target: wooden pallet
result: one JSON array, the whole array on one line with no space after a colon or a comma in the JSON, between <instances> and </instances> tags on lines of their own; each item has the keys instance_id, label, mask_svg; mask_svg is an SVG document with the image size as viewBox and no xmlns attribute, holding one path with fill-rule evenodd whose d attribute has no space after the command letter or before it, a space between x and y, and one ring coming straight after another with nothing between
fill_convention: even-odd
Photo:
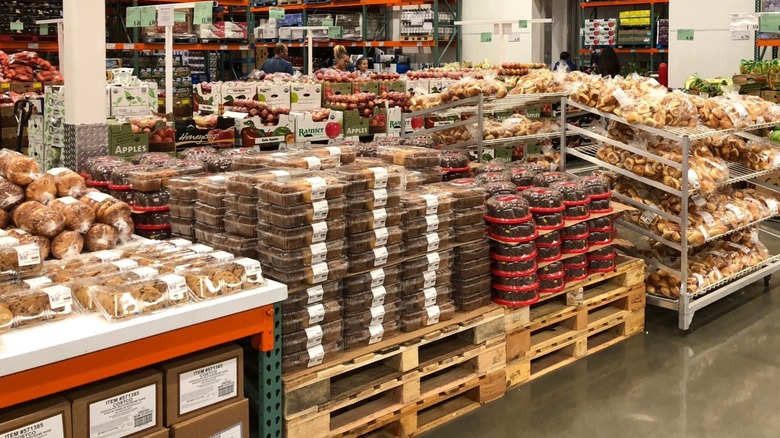
<instances>
[{"instance_id":1,"label":"wooden pallet","mask_svg":"<svg viewBox=\"0 0 780 438\"><path fill-rule=\"evenodd\" d=\"M642 331L644 324L645 293L644 282L645 265L641 260L620 256L616 271L596 275L555 295L546 297L526 309L506 309L507 349L507 386L511 388L556 370L590 354L597 352Z\"/></svg>"},{"instance_id":2,"label":"wooden pallet","mask_svg":"<svg viewBox=\"0 0 780 438\"><path fill-rule=\"evenodd\" d=\"M349 352L327 363L283 377L283 409L286 437L306 436L310 437L356 436L395 422L408 413L409 406L437 393L459 387L466 382L483 377L490 371L505 368L505 355L503 309L492 305L472 312L458 314L451 320L392 338L371 346Z\"/></svg>"}]
</instances>

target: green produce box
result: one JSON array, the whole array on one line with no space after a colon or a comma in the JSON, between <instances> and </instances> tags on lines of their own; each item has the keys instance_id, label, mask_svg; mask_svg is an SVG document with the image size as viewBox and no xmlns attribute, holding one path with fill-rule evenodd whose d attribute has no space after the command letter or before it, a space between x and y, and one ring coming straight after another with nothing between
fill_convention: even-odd
<instances>
[{"instance_id":1,"label":"green produce box","mask_svg":"<svg viewBox=\"0 0 780 438\"><path fill-rule=\"evenodd\" d=\"M140 154L149 152L149 135L146 133L133 133L131 125L128 122L120 125L109 125L109 155L128 158Z\"/></svg>"},{"instance_id":2,"label":"green produce box","mask_svg":"<svg viewBox=\"0 0 780 438\"><path fill-rule=\"evenodd\" d=\"M343 124L346 137L355 136L362 136L369 135L370 131L370 120L372 119L362 117L357 110L348 110L343 112Z\"/></svg>"}]
</instances>

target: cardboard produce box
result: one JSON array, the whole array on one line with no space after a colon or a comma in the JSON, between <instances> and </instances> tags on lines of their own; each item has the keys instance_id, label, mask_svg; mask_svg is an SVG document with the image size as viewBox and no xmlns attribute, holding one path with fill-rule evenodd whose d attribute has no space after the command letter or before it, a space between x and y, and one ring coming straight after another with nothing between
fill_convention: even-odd
<instances>
[{"instance_id":1,"label":"cardboard produce box","mask_svg":"<svg viewBox=\"0 0 780 438\"><path fill-rule=\"evenodd\" d=\"M142 437L140 438L168 438L170 433L169 429L165 428L164 428L154 432L153 432L149 434Z\"/></svg>"},{"instance_id":2,"label":"cardboard produce box","mask_svg":"<svg viewBox=\"0 0 780 438\"><path fill-rule=\"evenodd\" d=\"M4 128L0 130L0 147L5 148L12 149L16 149L17 128ZM27 129L26 127L22 136L22 148L26 148L29 142L27 133Z\"/></svg>"},{"instance_id":3,"label":"cardboard produce box","mask_svg":"<svg viewBox=\"0 0 780 438\"><path fill-rule=\"evenodd\" d=\"M387 113L388 133L400 133L402 129L401 122L402 116L401 118L402 112L401 108L397 107L387 108ZM406 116L404 122L404 132L408 133L413 131L411 124L412 117L408 115Z\"/></svg>"},{"instance_id":4,"label":"cardboard produce box","mask_svg":"<svg viewBox=\"0 0 780 438\"><path fill-rule=\"evenodd\" d=\"M148 115L156 111L157 107L157 93L156 88L147 83L137 86L109 86L110 112L111 117L124 117L143 116Z\"/></svg>"},{"instance_id":5,"label":"cardboard produce box","mask_svg":"<svg viewBox=\"0 0 780 438\"><path fill-rule=\"evenodd\" d=\"M234 343L168 361L160 366L165 382L165 425L168 426L192 418L221 406L231 404L243 398L243 349Z\"/></svg>"},{"instance_id":6,"label":"cardboard produce box","mask_svg":"<svg viewBox=\"0 0 780 438\"><path fill-rule=\"evenodd\" d=\"M430 94L430 80L426 79L420 79L418 80L412 80L406 81L406 91L413 95L425 95Z\"/></svg>"},{"instance_id":7,"label":"cardboard produce box","mask_svg":"<svg viewBox=\"0 0 780 438\"><path fill-rule=\"evenodd\" d=\"M257 87L257 100L266 103L271 106L275 107L290 108L290 90L291 84L287 83L279 84L275 84L269 81L263 81Z\"/></svg>"},{"instance_id":8,"label":"cardboard produce box","mask_svg":"<svg viewBox=\"0 0 780 438\"><path fill-rule=\"evenodd\" d=\"M226 82L221 84L220 105L231 103L235 100L257 100L257 82Z\"/></svg>"},{"instance_id":9,"label":"cardboard produce box","mask_svg":"<svg viewBox=\"0 0 780 438\"><path fill-rule=\"evenodd\" d=\"M221 86L218 84L209 84L210 86L201 83L193 85L193 115L202 115L221 114L220 105L222 100L221 95Z\"/></svg>"},{"instance_id":10,"label":"cardboard produce box","mask_svg":"<svg viewBox=\"0 0 780 438\"><path fill-rule=\"evenodd\" d=\"M71 415L71 405L64 397L54 397L4 409L0 413L0 437L7 438L72 438Z\"/></svg>"},{"instance_id":11,"label":"cardboard produce box","mask_svg":"<svg viewBox=\"0 0 780 438\"><path fill-rule=\"evenodd\" d=\"M331 134L336 131L336 127L331 124L338 124L338 134L335 138L340 138L344 136L343 119L343 113L339 111L331 110L327 120L321 121L314 121L310 112L302 113L291 112L291 114L295 119L295 143L303 143L309 141L316 141L329 140L328 133L328 129L332 130Z\"/></svg>"},{"instance_id":12,"label":"cardboard produce box","mask_svg":"<svg viewBox=\"0 0 780 438\"><path fill-rule=\"evenodd\" d=\"M203 438L207 437L234 438L249 438L249 405L248 400L244 399L238 402L225 406L216 409L199 416L174 425L170 428L170 434L171 438Z\"/></svg>"},{"instance_id":13,"label":"cardboard produce box","mask_svg":"<svg viewBox=\"0 0 780 438\"><path fill-rule=\"evenodd\" d=\"M112 378L76 390L65 395L72 403L73 438L97 438L101 437L122 438L128 437L139 438L161 429L163 422L163 386L162 373L150 369L142 371L135 372Z\"/></svg>"},{"instance_id":14,"label":"cardboard produce box","mask_svg":"<svg viewBox=\"0 0 780 438\"><path fill-rule=\"evenodd\" d=\"M368 81L366 82L357 82L353 83L353 89L354 93L370 93L379 94L379 81Z\"/></svg>"},{"instance_id":15,"label":"cardboard produce box","mask_svg":"<svg viewBox=\"0 0 780 438\"><path fill-rule=\"evenodd\" d=\"M235 118L235 123L236 129L240 136L240 147L254 147L277 146L283 143L294 143L295 119L292 115L279 114L277 123L272 126L265 126L262 120L258 117Z\"/></svg>"},{"instance_id":16,"label":"cardboard produce box","mask_svg":"<svg viewBox=\"0 0 780 438\"><path fill-rule=\"evenodd\" d=\"M24 82L12 81L10 84L10 91L20 94L31 92L36 93L43 93L43 83L39 82Z\"/></svg>"},{"instance_id":17,"label":"cardboard produce box","mask_svg":"<svg viewBox=\"0 0 780 438\"><path fill-rule=\"evenodd\" d=\"M235 120L230 118L219 117L215 127L211 128L199 128L193 120L177 120L175 123L176 145L176 152L179 153L188 148L200 146L210 146L218 148L232 148L235 144L236 133Z\"/></svg>"},{"instance_id":18,"label":"cardboard produce box","mask_svg":"<svg viewBox=\"0 0 780 438\"><path fill-rule=\"evenodd\" d=\"M2 104L0 107L0 128L16 128L18 124L15 117L14 113L13 104Z\"/></svg>"},{"instance_id":19,"label":"cardboard produce box","mask_svg":"<svg viewBox=\"0 0 780 438\"><path fill-rule=\"evenodd\" d=\"M313 109L317 109L321 107L322 99L322 84L291 84L290 97L290 107L292 111L303 111Z\"/></svg>"},{"instance_id":20,"label":"cardboard produce box","mask_svg":"<svg viewBox=\"0 0 780 438\"><path fill-rule=\"evenodd\" d=\"M328 95L348 95L353 94L353 85L350 83L337 83L327 82L323 83L322 90L322 104L324 105L326 101Z\"/></svg>"},{"instance_id":21,"label":"cardboard produce box","mask_svg":"<svg viewBox=\"0 0 780 438\"><path fill-rule=\"evenodd\" d=\"M380 82L380 93L385 92L407 92L406 82L401 80L397 80L395 81L384 81Z\"/></svg>"},{"instance_id":22,"label":"cardboard produce box","mask_svg":"<svg viewBox=\"0 0 780 438\"><path fill-rule=\"evenodd\" d=\"M149 152L149 134L145 133L133 133L131 124L126 123L119 125L109 125L109 155L129 158L136 155Z\"/></svg>"}]
</instances>

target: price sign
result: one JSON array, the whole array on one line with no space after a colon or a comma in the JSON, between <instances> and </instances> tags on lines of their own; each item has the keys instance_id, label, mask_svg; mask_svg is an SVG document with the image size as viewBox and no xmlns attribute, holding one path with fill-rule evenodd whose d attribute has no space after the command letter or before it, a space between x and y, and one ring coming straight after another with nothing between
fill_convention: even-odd
<instances>
[{"instance_id":1,"label":"price sign","mask_svg":"<svg viewBox=\"0 0 780 438\"><path fill-rule=\"evenodd\" d=\"M141 12L139 7L128 7L126 11L126 25L128 28L141 27Z\"/></svg>"},{"instance_id":2,"label":"price sign","mask_svg":"<svg viewBox=\"0 0 780 438\"><path fill-rule=\"evenodd\" d=\"M21 31L25 28L24 27L23 23L19 22L10 22L10 30L15 31Z\"/></svg>"},{"instance_id":3,"label":"price sign","mask_svg":"<svg viewBox=\"0 0 780 438\"><path fill-rule=\"evenodd\" d=\"M175 12L174 15L174 21L177 22L186 22L186 14L183 12Z\"/></svg>"},{"instance_id":4,"label":"price sign","mask_svg":"<svg viewBox=\"0 0 780 438\"><path fill-rule=\"evenodd\" d=\"M780 13L767 13L760 16L760 32L780 32Z\"/></svg>"},{"instance_id":5,"label":"price sign","mask_svg":"<svg viewBox=\"0 0 780 438\"><path fill-rule=\"evenodd\" d=\"M193 19L193 24L198 25L207 25L212 23L213 7L212 1L204 1L200 2L196 2L194 6Z\"/></svg>"},{"instance_id":6,"label":"price sign","mask_svg":"<svg viewBox=\"0 0 780 438\"><path fill-rule=\"evenodd\" d=\"M694 39L694 30L692 29L678 29L677 34L677 40L682 41L693 41Z\"/></svg>"},{"instance_id":7,"label":"price sign","mask_svg":"<svg viewBox=\"0 0 780 438\"><path fill-rule=\"evenodd\" d=\"M322 21L322 26L325 26L330 27L334 25L334 23L332 18L324 18Z\"/></svg>"},{"instance_id":8,"label":"price sign","mask_svg":"<svg viewBox=\"0 0 780 438\"><path fill-rule=\"evenodd\" d=\"M328 34L330 38L335 39L341 39L343 36L343 30L341 26L329 26L328 30Z\"/></svg>"},{"instance_id":9,"label":"price sign","mask_svg":"<svg viewBox=\"0 0 780 438\"><path fill-rule=\"evenodd\" d=\"M157 25L161 27L169 26L173 26L174 22L174 9L173 5L160 5L157 9Z\"/></svg>"},{"instance_id":10,"label":"price sign","mask_svg":"<svg viewBox=\"0 0 780 438\"><path fill-rule=\"evenodd\" d=\"M285 10L284 8L276 7L270 7L269 10L269 18L278 19L283 19L285 16Z\"/></svg>"},{"instance_id":11,"label":"price sign","mask_svg":"<svg viewBox=\"0 0 780 438\"><path fill-rule=\"evenodd\" d=\"M528 21L526 20L520 20L519 23L519 28L523 29L528 28Z\"/></svg>"},{"instance_id":12,"label":"price sign","mask_svg":"<svg viewBox=\"0 0 780 438\"><path fill-rule=\"evenodd\" d=\"M492 33L490 32L482 32L480 35L480 41L483 42L492 42Z\"/></svg>"},{"instance_id":13,"label":"price sign","mask_svg":"<svg viewBox=\"0 0 780 438\"><path fill-rule=\"evenodd\" d=\"M141 27L150 27L155 26L156 22L157 16L156 6L145 6L139 8L141 9L140 16L140 21Z\"/></svg>"},{"instance_id":14,"label":"price sign","mask_svg":"<svg viewBox=\"0 0 780 438\"><path fill-rule=\"evenodd\" d=\"M41 24L39 28L39 34L43 36L44 35L49 35L49 25L47 24Z\"/></svg>"}]
</instances>

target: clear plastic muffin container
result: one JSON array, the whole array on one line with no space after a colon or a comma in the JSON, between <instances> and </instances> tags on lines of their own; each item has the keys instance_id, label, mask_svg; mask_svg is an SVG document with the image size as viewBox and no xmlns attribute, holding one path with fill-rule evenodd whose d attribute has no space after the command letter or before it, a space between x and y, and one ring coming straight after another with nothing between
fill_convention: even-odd
<instances>
[{"instance_id":1,"label":"clear plastic muffin container","mask_svg":"<svg viewBox=\"0 0 780 438\"><path fill-rule=\"evenodd\" d=\"M445 285L443 286L431 287L420 290L410 294L405 294L402 298L402 305L405 312L412 312L421 309L439 304L443 304L452 300L452 290L450 285Z\"/></svg>"},{"instance_id":2,"label":"clear plastic muffin container","mask_svg":"<svg viewBox=\"0 0 780 438\"><path fill-rule=\"evenodd\" d=\"M433 167L439 167L441 163L441 152L437 150L426 148L405 146L401 147L386 146L378 149L378 157L385 161L385 162L405 167L411 169L421 169Z\"/></svg>"},{"instance_id":3,"label":"clear plastic muffin container","mask_svg":"<svg viewBox=\"0 0 780 438\"><path fill-rule=\"evenodd\" d=\"M487 228L484 224L475 224L459 227L454 228L455 237L455 241L459 243L464 242L471 242L477 240L482 240L486 236Z\"/></svg>"},{"instance_id":4,"label":"clear plastic muffin container","mask_svg":"<svg viewBox=\"0 0 780 438\"><path fill-rule=\"evenodd\" d=\"M236 195L226 195L224 202L227 211L244 216L254 218L258 218L258 209L257 200L250 196Z\"/></svg>"},{"instance_id":5,"label":"clear plastic muffin container","mask_svg":"<svg viewBox=\"0 0 780 438\"><path fill-rule=\"evenodd\" d=\"M354 193L348 193L346 196L346 211L349 213L372 210L379 208L398 207L401 203L401 191L398 189L375 189Z\"/></svg>"},{"instance_id":6,"label":"clear plastic muffin container","mask_svg":"<svg viewBox=\"0 0 780 438\"><path fill-rule=\"evenodd\" d=\"M256 229L257 225L257 219L232 213L225 213L223 219L225 231L229 233L249 238L257 238L257 233Z\"/></svg>"},{"instance_id":7,"label":"clear plastic muffin container","mask_svg":"<svg viewBox=\"0 0 780 438\"><path fill-rule=\"evenodd\" d=\"M344 328L345 332L359 330L372 325L381 324L398 319L403 312L401 301L397 300L390 302L386 302L382 305L380 305L354 312L345 314L344 319Z\"/></svg>"},{"instance_id":8,"label":"clear plastic muffin container","mask_svg":"<svg viewBox=\"0 0 780 438\"><path fill-rule=\"evenodd\" d=\"M454 296L453 300L458 311L465 312L469 312L480 308L489 305L491 301L491 293L489 288L487 292L466 296Z\"/></svg>"},{"instance_id":9,"label":"clear plastic muffin container","mask_svg":"<svg viewBox=\"0 0 780 438\"><path fill-rule=\"evenodd\" d=\"M423 189L417 191L407 192L402 195L402 203L406 219L410 219L435 214L448 213L451 209L451 203L452 195L448 192L443 190L427 189Z\"/></svg>"},{"instance_id":10,"label":"clear plastic muffin container","mask_svg":"<svg viewBox=\"0 0 780 438\"><path fill-rule=\"evenodd\" d=\"M400 333L400 323L396 320L391 320L381 324L372 325L355 331L348 331L344 333L345 350L351 350L375 344L380 342L384 339L388 339L397 335Z\"/></svg>"},{"instance_id":11,"label":"clear plastic muffin container","mask_svg":"<svg viewBox=\"0 0 780 438\"><path fill-rule=\"evenodd\" d=\"M428 307L410 312L404 312L402 319L402 330L408 332L420 329L425 327L430 326L452 319L455 313L455 305L453 301L448 301L441 304Z\"/></svg>"},{"instance_id":12,"label":"clear plastic muffin container","mask_svg":"<svg viewBox=\"0 0 780 438\"><path fill-rule=\"evenodd\" d=\"M129 179L129 172L140 170L145 170L149 167L145 165L136 165L126 164L112 169L109 188L113 190L132 190L132 186Z\"/></svg>"},{"instance_id":13,"label":"clear plastic muffin container","mask_svg":"<svg viewBox=\"0 0 780 438\"><path fill-rule=\"evenodd\" d=\"M350 235L370 231L379 228L396 226L401 224L403 210L400 208L382 208L374 210L348 214L346 215L347 231Z\"/></svg>"},{"instance_id":14,"label":"clear plastic muffin container","mask_svg":"<svg viewBox=\"0 0 780 438\"><path fill-rule=\"evenodd\" d=\"M346 185L342 180L328 174L316 172L305 176L296 176L287 181L271 181L263 182L258 185L258 199L265 202L281 206L292 206L343 197Z\"/></svg>"},{"instance_id":15,"label":"clear plastic muffin container","mask_svg":"<svg viewBox=\"0 0 780 438\"><path fill-rule=\"evenodd\" d=\"M491 269L491 263L490 259L478 259L461 264L456 265L453 269L453 278L460 281L489 273Z\"/></svg>"},{"instance_id":16,"label":"clear plastic muffin container","mask_svg":"<svg viewBox=\"0 0 780 438\"><path fill-rule=\"evenodd\" d=\"M477 259L489 258L490 252L491 240L486 239L481 240L461 245L455 248L455 257L456 263L462 263Z\"/></svg>"},{"instance_id":17,"label":"clear plastic muffin container","mask_svg":"<svg viewBox=\"0 0 780 438\"><path fill-rule=\"evenodd\" d=\"M327 146L313 146L304 148L303 150L306 154L321 157L337 157L341 164L349 164L355 162L357 155L357 147L352 145L340 144L341 145Z\"/></svg>"},{"instance_id":18,"label":"clear plastic muffin container","mask_svg":"<svg viewBox=\"0 0 780 438\"><path fill-rule=\"evenodd\" d=\"M0 247L0 281L10 280L19 277L35 276L39 274L43 271L43 261L39 247L34 244L26 244L4 247Z\"/></svg>"},{"instance_id":19,"label":"clear plastic muffin container","mask_svg":"<svg viewBox=\"0 0 780 438\"><path fill-rule=\"evenodd\" d=\"M282 333L285 335L316 325L320 325L332 322L338 320L342 317L343 307L341 299L333 299L335 300L326 301L311 305L301 309L295 310L289 312L285 311L282 318Z\"/></svg>"},{"instance_id":20,"label":"clear plastic muffin container","mask_svg":"<svg viewBox=\"0 0 780 438\"><path fill-rule=\"evenodd\" d=\"M409 257L434 251L447 248L452 244L452 236L450 232L433 232L417 237L405 240L405 256Z\"/></svg>"},{"instance_id":21,"label":"clear plastic muffin container","mask_svg":"<svg viewBox=\"0 0 780 438\"><path fill-rule=\"evenodd\" d=\"M226 175L226 192L251 197L255 199L258 197L257 185L263 182L270 181L288 181L294 176L302 175L305 171L294 169L261 169L259 170L235 172Z\"/></svg>"},{"instance_id":22,"label":"clear plastic muffin container","mask_svg":"<svg viewBox=\"0 0 780 438\"><path fill-rule=\"evenodd\" d=\"M309 265L296 269L289 269L285 270L263 263L263 269L267 276L285 284L290 288L298 286L311 285L338 280L345 277L347 270L348 261L345 257L313 265Z\"/></svg>"},{"instance_id":23,"label":"clear plastic muffin container","mask_svg":"<svg viewBox=\"0 0 780 438\"><path fill-rule=\"evenodd\" d=\"M344 279L344 296L362 293L366 290L380 286L387 286L394 285L400 282L401 278L401 265L394 265L375 269L367 272L350 276Z\"/></svg>"},{"instance_id":24,"label":"clear plastic muffin container","mask_svg":"<svg viewBox=\"0 0 780 438\"><path fill-rule=\"evenodd\" d=\"M300 352L324 343L330 343L338 341L342 337L343 327L341 320L335 320L330 322L311 326L301 330L287 334L282 336L282 347L285 354L290 354Z\"/></svg>"},{"instance_id":25,"label":"clear plastic muffin container","mask_svg":"<svg viewBox=\"0 0 780 438\"><path fill-rule=\"evenodd\" d=\"M454 211L453 226L458 227L469 226L467 225L484 224L485 209L482 207L477 207L469 209Z\"/></svg>"},{"instance_id":26,"label":"clear plastic muffin container","mask_svg":"<svg viewBox=\"0 0 780 438\"><path fill-rule=\"evenodd\" d=\"M227 192L226 185L226 181L224 177L221 179L215 179L201 180L197 182L196 196L198 201L203 204L216 207L224 207L224 199Z\"/></svg>"},{"instance_id":27,"label":"clear plastic muffin container","mask_svg":"<svg viewBox=\"0 0 780 438\"><path fill-rule=\"evenodd\" d=\"M433 214L421 217L405 218L403 228L406 239L414 238L432 232L441 232L454 231L452 224L454 215L451 211L443 214Z\"/></svg>"},{"instance_id":28,"label":"clear plastic muffin container","mask_svg":"<svg viewBox=\"0 0 780 438\"><path fill-rule=\"evenodd\" d=\"M134 201L134 197L136 193L144 193L142 192L136 192L132 190L124 190L110 189L108 193L110 195L117 199L130 205L133 205Z\"/></svg>"},{"instance_id":29,"label":"clear plastic muffin container","mask_svg":"<svg viewBox=\"0 0 780 438\"><path fill-rule=\"evenodd\" d=\"M224 208L211 207L205 204L196 203L195 208L194 215L196 222L221 228L223 224L226 209Z\"/></svg>"},{"instance_id":30,"label":"clear plastic muffin container","mask_svg":"<svg viewBox=\"0 0 780 438\"><path fill-rule=\"evenodd\" d=\"M204 172L203 164L189 164L181 161L174 166L149 170L142 170L134 171L129 173L129 181L135 190L142 191L157 191L167 186L170 179L185 175L199 174Z\"/></svg>"},{"instance_id":31,"label":"clear plastic muffin container","mask_svg":"<svg viewBox=\"0 0 780 438\"><path fill-rule=\"evenodd\" d=\"M470 209L483 206L485 201L485 190L478 186L473 185L471 181L467 179L460 179L450 182L433 184L428 187L436 189L441 189L450 192L452 196L451 208L457 211Z\"/></svg>"},{"instance_id":32,"label":"clear plastic muffin container","mask_svg":"<svg viewBox=\"0 0 780 438\"><path fill-rule=\"evenodd\" d=\"M9 321L0 323L0 332L8 329L12 326L15 328L28 326L47 321L62 319L74 315L76 312L70 288L62 285L54 285L38 288L32 288L16 285L11 287L0 295L0 306L9 312L11 317Z\"/></svg>"},{"instance_id":33,"label":"clear plastic muffin container","mask_svg":"<svg viewBox=\"0 0 780 438\"><path fill-rule=\"evenodd\" d=\"M349 239L348 252L352 254L362 253L379 247L396 245L402 243L404 239L404 233L401 228L397 227L385 227L376 229L362 233L351 235Z\"/></svg>"},{"instance_id":34,"label":"clear plastic muffin container","mask_svg":"<svg viewBox=\"0 0 780 438\"><path fill-rule=\"evenodd\" d=\"M217 235L216 234L213 245L216 250L231 252L237 256L244 257L255 257L257 253L257 248L259 239L255 238L249 238L226 233L221 233Z\"/></svg>"},{"instance_id":35,"label":"clear plastic muffin container","mask_svg":"<svg viewBox=\"0 0 780 438\"><path fill-rule=\"evenodd\" d=\"M282 359L282 372L288 373L317 366L323 363L337 358L343 351L343 344L339 341L315 346L303 351L286 355Z\"/></svg>"},{"instance_id":36,"label":"clear plastic muffin container","mask_svg":"<svg viewBox=\"0 0 780 438\"><path fill-rule=\"evenodd\" d=\"M346 239L337 239L337 240L322 242L310 245L310 246L290 251L286 251L273 248L261 243L257 247L257 254L261 261L266 264L272 265L280 269L299 269L309 265L313 265L342 258L346 252Z\"/></svg>"},{"instance_id":37,"label":"clear plastic muffin container","mask_svg":"<svg viewBox=\"0 0 780 438\"><path fill-rule=\"evenodd\" d=\"M452 280L452 273L449 267L433 271L426 271L403 279L401 286L402 294L407 295L412 294L428 288L445 286L450 284Z\"/></svg>"},{"instance_id":38,"label":"clear plastic muffin container","mask_svg":"<svg viewBox=\"0 0 780 438\"><path fill-rule=\"evenodd\" d=\"M264 168L292 168L316 171L335 168L340 165L340 160L338 156L326 156L324 155L316 156L306 151L292 151L284 152L273 151L269 152L252 153L240 156L234 157L232 170L236 171L257 169Z\"/></svg>"},{"instance_id":39,"label":"clear plastic muffin container","mask_svg":"<svg viewBox=\"0 0 780 438\"><path fill-rule=\"evenodd\" d=\"M454 261L454 252L451 248L450 250L429 253L425 255L408 260L403 263L403 278L411 277L413 275L428 271L435 271L444 268L452 268Z\"/></svg>"},{"instance_id":40,"label":"clear plastic muffin container","mask_svg":"<svg viewBox=\"0 0 780 438\"><path fill-rule=\"evenodd\" d=\"M258 224L257 229L260 240L267 245L281 249L290 250L306 247L316 243L340 239L345 236L346 225L344 219L320 222L300 227L287 229L276 227L262 223Z\"/></svg>"},{"instance_id":41,"label":"clear plastic muffin container","mask_svg":"<svg viewBox=\"0 0 780 438\"><path fill-rule=\"evenodd\" d=\"M406 190L414 190L424 186L441 182L446 179L443 177L446 175L440 167L433 167L417 170L408 170L406 176Z\"/></svg>"},{"instance_id":42,"label":"clear plastic muffin container","mask_svg":"<svg viewBox=\"0 0 780 438\"><path fill-rule=\"evenodd\" d=\"M294 228L321 221L341 218L344 214L344 197L327 200L317 201L311 203L292 206L280 206L272 204L258 204L256 210L260 219L268 224L283 228Z\"/></svg>"},{"instance_id":43,"label":"clear plastic muffin container","mask_svg":"<svg viewBox=\"0 0 780 438\"><path fill-rule=\"evenodd\" d=\"M451 283L453 290L453 294L455 297L460 296L471 296L476 294L485 293L489 295L490 291L490 286L492 279L492 274L489 273L484 275L468 278L461 280L455 280Z\"/></svg>"},{"instance_id":44,"label":"clear plastic muffin container","mask_svg":"<svg viewBox=\"0 0 780 438\"><path fill-rule=\"evenodd\" d=\"M349 255L349 272L352 273L368 270L393 263L402 257L403 251L403 246L399 244L375 248L369 251L363 253L353 254Z\"/></svg>"},{"instance_id":45,"label":"clear plastic muffin container","mask_svg":"<svg viewBox=\"0 0 780 438\"><path fill-rule=\"evenodd\" d=\"M381 166L375 166L360 164L342 166L332 170L334 174L347 183L345 190L348 193L355 193L378 189L394 189L402 187L404 180L404 170L402 167L389 165Z\"/></svg>"},{"instance_id":46,"label":"clear plastic muffin container","mask_svg":"<svg viewBox=\"0 0 780 438\"><path fill-rule=\"evenodd\" d=\"M287 311L295 309L300 309L315 304L337 298L341 296L341 281L334 281L310 287L304 290L290 293L287 298L283 303L283 309Z\"/></svg>"},{"instance_id":47,"label":"clear plastic muffin container","mask_svg":"<svg viewBox=\"0 0 780 438\"><path fill-rule=\"evenodd\" d=\"M184 176L170 179L168 183L168 189L172 198L177 198L183 200L187 200L191 201L197 199L197 191L198 181L206 179L214 179L219 180L225 177L221 175L216 175L212 176Z\"/></svg>"},{"instance_id":48,"label":"clear plastic muffin container","mask_svg":"<svg viewBox=\"0 0 780 438\"><path fill-rule=\"evenodd\" d=\"M399 287L394 284L385 286L381 285L367 289L359 293L347 295L344 298L345 313L348 314L358 313L377 306L382 306L386 303L391 303L396 301L400 298L399 293Z\"/></svg>"},{"instance_id":49,"label":"clear plastic muffin container","mask_svg":"<svg viewBox=\"0 0 780 438\"><path fill-rule=\"evenodd\" d=\"M195 203L191 200L186 200L175 198L169 198L169 208L171 215L177 217L185 219L194 219L195 215Z\"/></svg>"}]
</instances>

